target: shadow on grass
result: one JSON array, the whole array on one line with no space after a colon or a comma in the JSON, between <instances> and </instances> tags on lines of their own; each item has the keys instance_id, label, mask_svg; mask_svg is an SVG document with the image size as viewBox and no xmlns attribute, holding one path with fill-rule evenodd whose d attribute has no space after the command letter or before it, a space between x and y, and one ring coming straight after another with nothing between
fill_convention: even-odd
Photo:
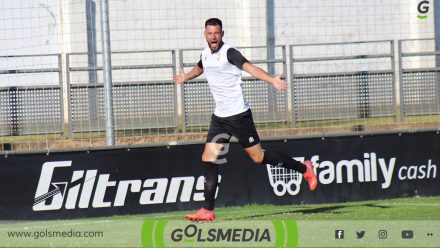
<instances>
[{"instance_id":1,"label":"shadow on grass","mask_svg":"<svg viewBox=\"0 0 440 248\"><path fill-rule=\"evenodd\" d=\"M313 214L326 213L333 212L331 213L341 214L342 212L337 211L336 213L335 210L339 210L340 209L348 207L346 206L341 205L339 206L321 207L309 209L301 209L289 211L278 212L267 214L262 214L246 216L241 217L231 218L224 219L224 221L233 220L243 220L256 218L265 217L270 217L283 215L288 214L302 213L303 214Z\"/></svg>"},{"instance_id":2,"label":"shadow on grass","mask_svg":"<svg viewBox=\"0 0 440 248\"><path fill-rule=\"evenodd\" d=\"M376 208L386 209L391 208L391 206L387 206L374 204L370 203L371 204L364 204L359 206L371 207Z\"/></svg>"}]
</instances>

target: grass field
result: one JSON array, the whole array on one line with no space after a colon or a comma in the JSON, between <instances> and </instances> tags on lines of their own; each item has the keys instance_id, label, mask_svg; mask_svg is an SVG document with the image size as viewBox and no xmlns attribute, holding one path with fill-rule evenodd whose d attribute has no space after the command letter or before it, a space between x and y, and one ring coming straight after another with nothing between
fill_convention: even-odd
<instances>
[{"instance_id":1,"label":"grass field","mask_svg":"<svg viewBox=\"0 0 440 248\"><path fill-rule=\"evenodd\" d=\"M420 197L416 198L401 198L385 200L356 202L325 204L321 204L277 206L271 205L251 205L235 207L216 208L216 215L217 221L248 220L285 219L304 220L440 220L440 197ZM179 220L184 216L185 212L171 212L173 213L153 214L140 215L131 217L137 218L156 219L156 218L163 219Z\"/></svg>"},{"instance_id":2,"label":"grass field","mask_svg":"<svg viewBox=\"0 0 440 248\"><path fill-rule=\"evenodd\" d=\"M140 247L140 234L144 220L182 220L185 212L174 212L134 215L65 220L45 221L16 221L0 222L0 247ZM328 221L335 223L347 221L353 221L359 223L379 223L383 221L415 221L419 224L440 221L440 197L417 197L345 203L275 206L271 205L252 205L232 207L221 207L216 209L216 224L225 224L243 221L286 220L293 220L301 222ZM50 230L73 230L95 230L104 234L104 238L78 238L74 240L44 238L28 237L10 237L11 231L35 233ZM435 233L440 237L440 228Z\"/></svg>"}]
</instances>

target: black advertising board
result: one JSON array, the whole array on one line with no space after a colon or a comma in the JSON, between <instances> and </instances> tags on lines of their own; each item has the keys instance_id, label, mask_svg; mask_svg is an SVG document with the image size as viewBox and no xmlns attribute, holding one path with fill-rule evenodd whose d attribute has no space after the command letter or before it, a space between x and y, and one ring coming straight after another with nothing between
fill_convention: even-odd
<instances>
[{"instance_id":1,"label":"black advertising board","mask_svg":"<svg viewBox=\"0 0 440 248\"><path fill-rule=\"evenodd\" d=\"M204 144L161 147L62 152L48 154L19 154L0 157L0 220L38 219L57 219L159 212L196 209L200 207L203 200L203 186L202 165L200 160ZM221 174L216 206L229 206L249 204L292 204L342 202L414 196L429 196L440 195L438 166L440 161L440 134L433 132L421 133L393 134L376 135L265 141L261 142L264 149L281 151L300 160L313 160L320 184L314 193L309 190L307 184L298 173L265 165L254 165L237 142L230 144L220 158L223 163L219 165Z\"/></svg>"}]
</instances>

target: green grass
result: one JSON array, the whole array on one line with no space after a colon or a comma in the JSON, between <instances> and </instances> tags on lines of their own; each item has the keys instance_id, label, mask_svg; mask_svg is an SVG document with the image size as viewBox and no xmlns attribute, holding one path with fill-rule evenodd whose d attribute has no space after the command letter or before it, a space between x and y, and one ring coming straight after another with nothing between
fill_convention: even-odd
<instances>
[{"instance_id":1,"label":"green grass","mask_svg":"<svg viewBox=\"0 0 440 248\"><path fill-rule=\"evenodd\" d=\"M291 205L276 206L274 205L250 205L235 207L225 207L216 209L216 217L218 221L225 220L225 221L234 220L262 220L283 219L306 220L440 220L440 197L422 197L418 198L400 198L385 200L323 204ZM159 219L180 220L186 212L169 212L171 213L138 215L134 218ZM123 217L112 217L115 218L125 218Z\"/></svg>"}]
</instances>

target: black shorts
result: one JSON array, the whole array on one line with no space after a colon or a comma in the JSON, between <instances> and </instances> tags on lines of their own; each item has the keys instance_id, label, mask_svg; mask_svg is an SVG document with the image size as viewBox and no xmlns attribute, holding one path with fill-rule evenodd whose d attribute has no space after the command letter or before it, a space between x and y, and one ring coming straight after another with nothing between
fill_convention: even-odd
<instances>
[{"instance_id":1,"label":"black shorts","mask_svg":"<svg viewBox=\"0 0 440 248\"><path fill-rule=\"evenodd\" d=\"M237 138L243 148L247 148L258 144L260 140L254 124L251 109L239 114L227 117L219 117L213 114L211 120L206 142L209 143L228 143L232 135Z\"/></svg>"}]
</instances>

